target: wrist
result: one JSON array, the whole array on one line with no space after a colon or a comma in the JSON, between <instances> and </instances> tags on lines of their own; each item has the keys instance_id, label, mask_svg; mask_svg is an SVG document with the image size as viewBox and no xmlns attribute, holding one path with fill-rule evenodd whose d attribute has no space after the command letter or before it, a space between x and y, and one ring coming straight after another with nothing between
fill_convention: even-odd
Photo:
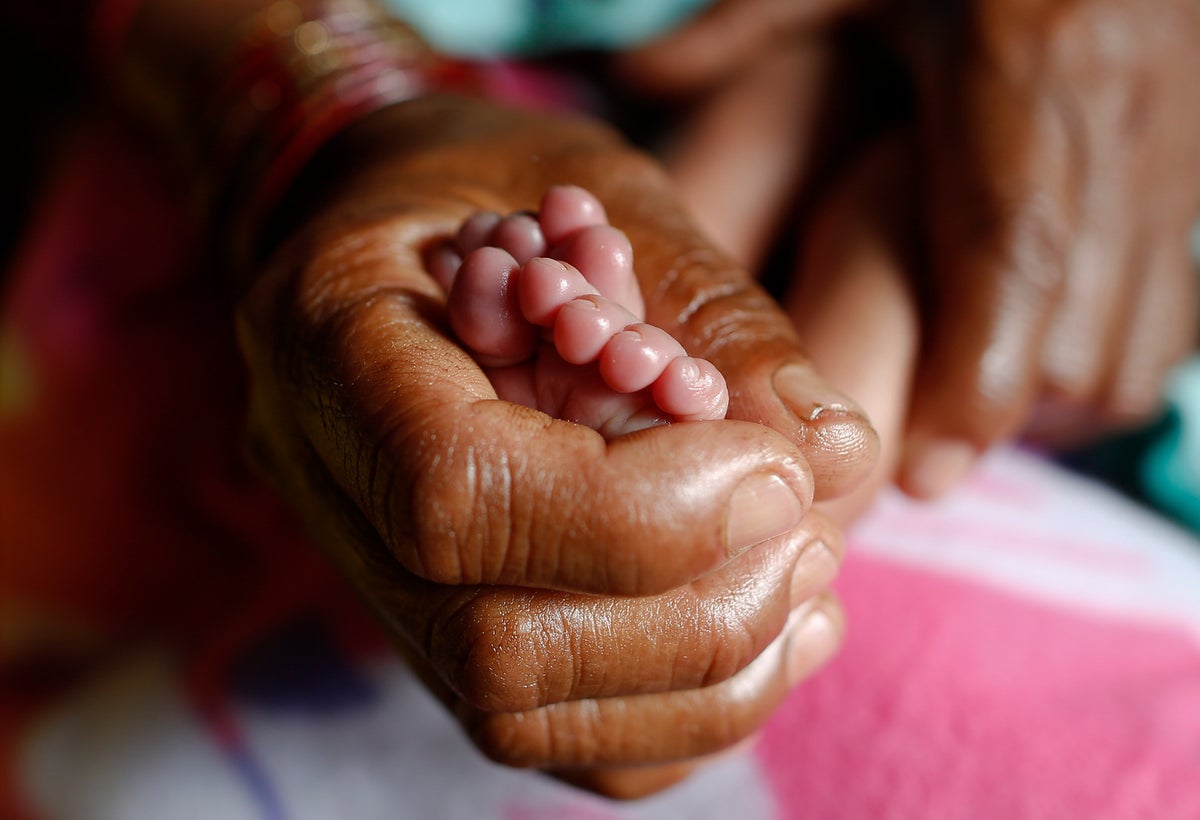
<instances>
[{"instance_id":1,"label":"wrist","mask_svg":"<svg viewBox=\"0 0 1200 820\"><path fill-rule=\"evenodd\" d=\"M275 3L258 15L220 68L204 115L199 148L204 177L216 187L211 199L217 234L230 242L234 265L242 267L249 263L262 226L304 168L328 142L361 119L390 105L422 96L445 82L446 66L408 27L390 18L367 0L310 0L303 7L287 0Z\"/></svg>"},{"instance_id":2,"label":"wrist","mask_svg":"<svg viewBox=\"0 0 1200 820\"><path fill-rule=\"evenodd\" d=\"M211 0L197 4L186 0L142 0L112 74L120 93L163 137L177 160L194 175L195 210L205 216L225 269L244 269L251 261L263 223L280 204L297 176L330 140L373 112L443 87L467 85L468 74L458 65L440 58L410 29L369 0ZM102 0L115 10L132 0Z\"/></svg>"}]
</instances>

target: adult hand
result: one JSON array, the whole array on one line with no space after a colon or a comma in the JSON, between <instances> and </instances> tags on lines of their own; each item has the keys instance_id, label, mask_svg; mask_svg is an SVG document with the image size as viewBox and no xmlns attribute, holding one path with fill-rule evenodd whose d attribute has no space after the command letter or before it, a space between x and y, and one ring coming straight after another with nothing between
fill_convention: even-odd
<instances>
[{"instance_id":1,"label":"adult hand","mask_svg":"<svg viewBox=\"0 0 1200 820\"><path fill-rule=\"evenodd\" d=\"M1189 229L1200 208L1200 121L1192 79L1200 75L1200 6L1190 0L1167 0L1149 5L1128 0L1039 0L1030 4L988 0L953 7L921 0L903 5L892 28L914 67L921 109L920 129L927 186L926 217L933 263L927 282L930 300L924 347L913 395L901 481L910 491L931 496L946 488L985 446L1034 422L1034 431L1051 438L1140 420L1158 407L1164 374L1192 345L1196 328L1196 282L1188 246Z\"/></svg>"},{"instance_id":2,"label":"adult hand","mask_svg":"<svg viewBox=\"0 0 1200 820\"><path fill-rule=\"evenodd\" d=\"M900 484L915 495L934 496L951 487L979 454L996 440L1021 433L1058 443L1140 420L1156 409L1165 372L1194 344L1197 283L1187 246L1188 229L1200 208L1200 123L1189 82L1200 66L1193 44L1200 31L1200 8L1187 0L1172 0L1149 7L1121 0L943 3L875 3L877 28L910 68L917 104L908 134L917 145L897 169L880 169L872 138L832 195L812 242L838 236L842 251L809 247L792 302L802 334L823 372L867 406L894 454ZM751 263L762 257L772 235L763 232L764 217L741 224L723 215L724 203L756 202L771 210L789 202L811 161L812 134L821 125L812 72L827 63L828 42L801 25L760 28L757 50L708 38L722 53L706 62L731 67L701 110L695 132L676 142L673 167L702 224L725 227L724 243ZM901 218L920 238L913 253L874 265L888 273L895 324L904 325L919 302L921 329L915 366L905 343L863 341L863 320L879 312L879 296L860 298L858 314L845 300L859 278L827 260L862 258L844 253L853 225L866 230L862 243L871 244L881 220L865 179L910 176L914 167L920 176L905 183L918 219ZM622 68L656 88L664 53L685 64L677 47L716 34L711 19L701 17L691 31L642 48ZM911 373L911 380L892 387L863 385L862 374L881 370ZM719 158L765 156L775 150L769 173L732 173L767 166ZM807 77L780 67L789 59L806 67ZM848 321L814 322L824 310ZM799 20L806 4L794 4L793 20ZM724 3L749 11L756 2ZM674 78L669 87L694 88ZM764 116L774 127L756 128Z\"/></svg>"},{"instance_id":3,"label":"adult hand","mask_svg":"<svg viewBox=\"0 0 1200 820\"><path fill-rule=\"evenodd\" d=\"M463 100L430 98L391 108L357 127L298 186L314 209L248 291L239 319L252 385L252 440L263 466L303 515L330 555L394 632L420 675L443 698L484 753L507 764L555 770L597 789L628 796L658 787L679 768L637 777L612 773L622 767L680 761L717 751L750 735L791 686L831 655L839 641L842 616L826 589L840 558L840 538L825 518L807 512L813 492L829 496L850 487L870 465L876 441L864 418L819 379L799 352L789 321L741 270L707 245L681 213L664 173L607 131L584 121L520 114ZM731 391L730 420L659 427L607 442L594 431L498 400L479 366L447 335L441 293L423 267L422 251L479 208L505 212L536 206L546 187L564 182L595 192L632 242L649 318L724 371Z\"/></svg>"}]
</instances>

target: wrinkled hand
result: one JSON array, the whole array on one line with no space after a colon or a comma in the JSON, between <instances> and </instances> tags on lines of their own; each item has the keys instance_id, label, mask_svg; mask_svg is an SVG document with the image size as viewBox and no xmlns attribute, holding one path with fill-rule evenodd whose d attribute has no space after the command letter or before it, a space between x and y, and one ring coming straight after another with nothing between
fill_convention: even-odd
<instances>
[{"instance_id":1,"label":"wrinkled hand","mask_svg":"<svg viewBox=\"0 0 1200 820\"><path fill-rule=\"evenodd\" d=\"M753 732L788 689L831 655L841 636L840 610L826 589L841 557L840 536L824 517L807 512L814 491L828 496L852 486L869 466L876 440L864 419L818 379L799 352L789 321L743 272L710 248L681 215L664 173L605 130L586 122L519 114L462 100L427 99L392 108L356 128L299 187L316 206L246 295L239 320L252 383L252 443L263 466L304 517L332 558L389 626L426 684L445 701L484 753L507 764L548 769L603 791L631 796L657 787L678 769L620 774L621 767L686 760L733 745ZM717 363L731 386L730 420L665 426L606 442L594 431L498 400L478 365L447 335L441 292L423 268L421 251L481 207L503 213L535 206L547 186L569 182L591 189L631 240L650 320L675 334L689 351Z\"/></svg>"},{"instance_id":2,"label":"wrinkled hand","mask_svg":"<svg viewBox=\"0 0 1200 820\"><path fill-rule=\"evenodd\" d=\"M819 368L872 412L902 486L918 495L938 495L954 483L986 446L1018 433L1060 442L1142 419L1157 408L1164 373L1194 343L1197 284L1187 247L1188 228L1200 209L1200 113L1191 84L1200 73L1200 7L1188 0L1143 4L1127 0L941 3L911 0L868 7L882 40L891 42L912 75L916 106L906 134L868 139L813 228L790 305ZM822 82L845 104L855 103L854 90L820 75L830 63L830 41L804 15L829 3L792 3L791 24L760 27L755 48L736 38L724 47L710 19L632 54L620 67L637 83L694 92L718 73L666 71L666 61L688 65L680 47L699 42L721 51L701 63L724 67L690 134L676 141L672 168L699 220L750 265L761 259L774 235L767 232L811 170L813 138L821 126ZM748 12L768 0L727 0L721 7ZM878 105L878 97L865 96L857 104Z\"/></svg>"},{"instance_id":3,"label":"wrinkled hand","mask_svg":"<svg viewBox=\"0 0 1200 820\"><path fill-rule=\"evenodd\" d=\"M979 0L948 19L942 3L914 2L894 24L916 73L920 101L922 150L928 182L927 221L933 263L928 280L931 313L912 403L902 480L915 492L936 493L965 465L963 457L1035 421L1034 433L1054 437L1140 420L1158 407L1165 372L1192 346L1196 325L1196 282L1188 247L1189 226L1200 211L1200 116L1193 79L1200 76L1200 6L1190 0L1167 0L1149 5L1132 0L1036 1Z\"/></svg>"}]
</instances>

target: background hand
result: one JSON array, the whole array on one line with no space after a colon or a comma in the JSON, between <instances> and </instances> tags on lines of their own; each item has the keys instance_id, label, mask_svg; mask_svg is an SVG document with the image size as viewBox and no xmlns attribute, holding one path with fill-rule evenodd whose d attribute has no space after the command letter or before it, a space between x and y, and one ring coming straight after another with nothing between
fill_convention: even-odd
<instances>
[{"instance_id":1,"label":"background hand","mask_svg":"<svg viewBox=\"0 0 1200 820\"><path fill-rule=\"evenodd\" d=\"M909 490L929 496L943 489L981 448L1034 422L1031 433L1054 440L1070 439L1143 419L1158 407L1164 374L1192 345L1196 328L1196 281L1188 248L1189 229L1200 208L1200 120L1188 78L1200 76L1200 57L1193 46L1200 31L1200 7L1186 0L1146 4L1114 0L1068 3L1051 0L1019 5L993 0L963 6L959 16L948 17L937 3L912 3L894 25L916 72L925 173L928 178L927 220L931 252L927 333L911 414L910 435L900 479Z\"/></svg>"},{"instance_id":2,"label":"background hand","mask_svg":"<svg viewBox=\"0 0 1200 820\"><path fill-rule=\"evenodd\" d=\"M757 28L756 48L721 43L713 14L699 18L691 29L643 48L619 66L636 84L693 95L693 118L668 144L668 160L697 219L745 263L757 267L789 228L788 209L821 186L829 186L818 217L798 229L805 241L789 302L800 333L823 373L870 410L883 435L885 452L876 484L893 464L902 487L915 494L933 497L953 485L982 451L999 439L1021 434L1063 445L1144 419L1156 409L1164 373L1192 346L1196 327L1196 281L1187 246L1188 230L1200 206L1200 117L1187 101L1198 58L1191 46L1200 25L1196 5L1174 0L1148 9L1135 3L1101 0L1014 5L1000 0L955 6L916 0L859 9L848 3L833 12L854 12L863 39L812 25L818 5L793 4L790 18ZM710 41L722 69L679 76L661 67L684 45ZM817 161L831 125L841 153L850 155L839 180L820 179L831 165ZM873 109L906 105L880 90L902 88L908 72L912 100L907 117ZM889 274L873 295L851 268L861 263ZM719 10L749 12L755 3L718 5ZM910 329L902 337L877 331L887 325ZM881 197L859 193L886 179ZM882 300L892 305L882 322Z\"/></svg>"}]
</instances>

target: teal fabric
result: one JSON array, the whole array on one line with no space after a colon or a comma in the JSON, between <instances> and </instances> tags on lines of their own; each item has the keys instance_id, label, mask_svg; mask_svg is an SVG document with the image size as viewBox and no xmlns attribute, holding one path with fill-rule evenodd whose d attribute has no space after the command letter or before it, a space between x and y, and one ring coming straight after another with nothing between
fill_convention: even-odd
<instances>
[{"instance_id":1,"label":"teal fabric","mask_svg":"<svg viewBox=\"0 0 1200 820\"><path fill-rule=\"evenodd\" d=\"M641 42L676 26L707 4L710 0L433 0L383 0L393 12L414 26L438 49L450 54L475 57L536 54L575 48L615 49Z\"/></svg>"},{"instance_id":2,"label":"teal fabric","mask_svg":"<svg viewBox=\"0 0 1200 820\"><path fill-rule=\"evenodd\" d=\"M1164 509L1195 530L1200 531L1200 356L1196 356L1174 374L1168 389L1168 396L1174 416L1174 422L1168 431L1151 446L1142 465L1142 478L1147 496Z\"/></svg>"},{"instance_id":3,"label":"teal fabric","mask_svg":"<svg viewBox=\"0 0 1200 820\"><path fill-rule=\"evenodd\" d=\"M1200 354L1176 371L1168 386L1168 399L1173 413L1173 425L1148 451L1142 466L1142 478L1147 496L1195 530L1200 531ZM1200 224L1193 233L1193 249L1196 260L1200 265Z\"/></svg>"}]
</instances>

